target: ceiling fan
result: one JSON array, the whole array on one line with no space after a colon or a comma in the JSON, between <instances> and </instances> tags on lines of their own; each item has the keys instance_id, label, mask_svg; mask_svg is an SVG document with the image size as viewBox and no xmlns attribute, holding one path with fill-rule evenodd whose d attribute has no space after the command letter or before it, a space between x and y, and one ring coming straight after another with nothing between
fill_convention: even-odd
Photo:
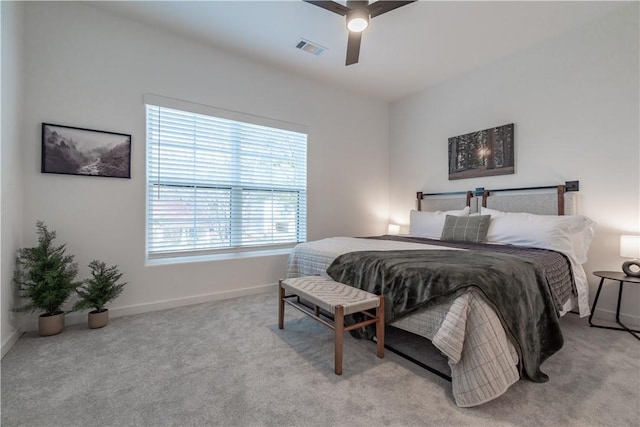
<instances>
[{"instance_id":1,"label":"ceiling fan","mask_svg":"<svg viewBox=\"0 0 640 427\"><path fill-rule=\"evenodd\" d=\"M350 0L346 1L346 6L334 1L324 1L302 0L308 3L312 4L342 16L346 16L346 24L349 32L346 57L346 66L358 63L362 32L368 27L370 19L415 1L417 0L401 1L377 1L371 4L367 1L355 0Z\"/></svg>"}]
</instances>

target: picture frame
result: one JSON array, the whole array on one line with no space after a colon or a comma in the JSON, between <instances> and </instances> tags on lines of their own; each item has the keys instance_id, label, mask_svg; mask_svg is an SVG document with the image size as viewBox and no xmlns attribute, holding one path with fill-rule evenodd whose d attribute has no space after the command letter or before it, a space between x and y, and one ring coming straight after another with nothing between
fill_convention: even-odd
<instances>
[{"instance_id":1,"label":"picture frame","mask_svg":"<svg viewBox=\"0 0 640 427\"><path fill-rule=\"evenodd\" d=\"M42 141L41 172L46 173L121 178L130 178L131 148L132 136L128 134L82 128L46 123L42 123Z\"/></svg>"},{"instance_id":2,"label":"picture frame","mask_svg":"<svg viewBox=\"0 0 640 427\"><path fill-rule=\"evenodd\" d=\"M454 137L448 138L448 148L449 180L491 176L515 173L514 166L515 153L514 140L514 123L508 124Z\"/></svg>"}]
</instances>

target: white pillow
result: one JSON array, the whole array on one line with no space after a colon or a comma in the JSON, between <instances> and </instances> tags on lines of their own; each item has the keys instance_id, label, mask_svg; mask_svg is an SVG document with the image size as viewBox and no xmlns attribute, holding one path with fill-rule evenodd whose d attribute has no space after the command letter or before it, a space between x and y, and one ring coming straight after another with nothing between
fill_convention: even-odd
<instances>
[{"instance_id":1,"label":"white pillow","mask_svg":"<svg viewBox=\"0 0 640 427\"><path fill-rule=\"evenodd\" d=\"M578 215L557 216L553 215L540 215L525 213L504 212L482 207L481 211L482 215L490 214L492 218L486 241L555 250L563 253L572 259L576 264L581 264L587 261L587 252L593 237L596 223L584 216Z\"/></svg>"},{"instance_id":2,"label":"white pillow","mask_svg":"<svg viewBox=\"0 0 640 427\"><path fill-rule=\"evenodd\" d=\"M572 233L571 236L572 243L577 263L582 264L587 261L587 253L593 238L597 223L585 216L579 216L583 221L580 229Z\"/></svg>"},{"instance_id":3,"label":"white pillow","mask_svg":"<svg viewBox=\"0 0 640 427\"><path fill-rule=\"evenodd\" d=\"M431 212L412 210L410 213L410 222L409 235L419 237L425 237L433 239L440 239L447 215L460 216L465 216L469 215L469 208L468 206L461 210L437 211Z\"/></svg>"}]
</instances>

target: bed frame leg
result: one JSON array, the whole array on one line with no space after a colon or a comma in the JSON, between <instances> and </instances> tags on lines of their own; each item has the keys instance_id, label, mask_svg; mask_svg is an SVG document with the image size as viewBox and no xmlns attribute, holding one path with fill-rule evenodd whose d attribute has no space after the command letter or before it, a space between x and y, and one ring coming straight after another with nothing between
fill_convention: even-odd
<instances>
[{"instance_id":1,"label":"bed frame leg","mask_svg":"<svg viewBox=\"0 0 640 427\"><path fill-rule=\"evenodd\" d=\"M376 326L377 355L377 357L382 358L384 357L384 347L385 331L384 314L385 310L384 303L384 296L379 296L380 301L379 306L376 310L376 319L377 317Z\"/></svg>"},{"instance_id":2,"label":"bed frame leg","mask_svg":"<svg viewBox=\"0 0 640 427\"><path fill-rule=\"evenodd\" d=\"M335 375L342 375L343 346L344 324L344 308L341 304L335 307L334 331L335 329Z\"/></svg>"},{"instance_id":3,"label":"bed frame leg","mask_svg":"<svg viewBox=\"0 0 640 427\"><path fill-rule=\"evenodd\" d=\"M285 291L283 287L282 286L282 280L279 280L279 301L278 322L278 327L279 329L283 329L284 323L284 315L285 295Z\"/></svg>"}]
</instances>

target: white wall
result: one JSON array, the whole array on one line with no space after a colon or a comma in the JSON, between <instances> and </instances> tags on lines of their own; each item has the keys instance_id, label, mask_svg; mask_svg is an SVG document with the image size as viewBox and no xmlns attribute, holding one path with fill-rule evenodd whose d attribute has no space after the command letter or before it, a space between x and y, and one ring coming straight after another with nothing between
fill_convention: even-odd
<instances>
[{"instance_id":1,"label":"white wall","mask_svg":"<svg viewBox=\"0 0 640 427\"><path fill-rule=\"evenodd\" d=\"M309 129L309 240L335 235L374 235L385 232L388 214L394 221L407 222L416 191L546 184L580 179L582 211L599 223L587 270L618 269L622 260L617 256L618 234L638 231L640 206L638 110L638 4L619 13L393 104L389 112L388 106L246 60L183 37L134 22L86 4L72 3L24 3L24 59L21 55L21 19L6 21L7 2L3 2L2 190L2 345L12 333L10 306L10 278L16 246L35 244L35 221L42 218L77 257L83 277L87 274L86 264L95 257L120 267L130 285L111 308L120 314L251 292L283 275L287 256L280 256L149 267L144 267L144 93L151 93L306 125ZM39 173L41 121L133 134L132 180L125 180L43 174ZM447 137L510 122L516 122L516 174L482 179L447 181ZM629 296L623 303L623 313L638 316L638 289L625 289ZM24 166L24 212L21 206L19 165ZM601 308L615 309L612 292L605 293ZM5 99L5 72L14 77L6 81L12 95ZM13 107L15 118L5 111L5 103ZM5 52L6 36L14 48ZM21 149L11 142L21 136Z\"/></svg>"},{"instance_id":2,"label":"white wall","mask_svg":"<svg viewBox=\"0 0 640 427\"><path fill-rule=\"evenodd\" d=\"M3 356L19 337L18 317L10 311L14 300L14 289L12 283L12 277L16 251L22 244L22 195L23 189L20 126L22 119L22 54L23 32L23 9L21 4L3 1L0 5L1 15L1 134L0 156L1 160L0 183L0 224L1 244L0 248L1 312L1 332L2 354Z\"/></svg>"},{"instance_id":3,"label":"white wall","mask_svg":"<svg viewBox=\"0 0 640 427\"><path fill-rule=\"evenodd\" d=\"M639 46L638 4L636 3L598 21L505 58L475 71L392 104L390 111L390 216L395 222L407 224L409 210L413 208L415 191L431 192L524 186L553 185L569 180L580 180L580 210L599 224L586 267L588 275L595 270L619 270L623 259L618 256L619 234L640 232ZM449 137L513 122L515 126L516 174L502 176L448 181L447 142ZM627 285L621 311L632 321L640 320L640 287ZM598 307L606 311L596 315L606 315L615 310L616 285L603 292ZM596 279L591 277L592 298L595 293Z\"/></svg>"},{"instance_id":4,"label":"white wall","mask_svg":"<svg viewBox=\"0 0 640 427\"><path fill-rule=\"evenodd\" d=\"M145 114L142 94L150 93L308 126L308 239L342 234L355 235L380 234L386 229L388 194L388 108L386 104L350 94L234 56L195 41L138 23L86 4L41 2L25 4L25 92L24 145L25 191L24 234L25 244L35 244L35 220L40 219L57 232L59 241L68 243L68 252L75 254L85 278L88 273L87 264L93 257L119 266L129 284L110 308L120 314L241 294L276 281L285 274L286 255L145 267ZM132 134L132 176L130 180L45 174L40 174L40 126L44 122Z\"/></svg>"}]
</instances>

